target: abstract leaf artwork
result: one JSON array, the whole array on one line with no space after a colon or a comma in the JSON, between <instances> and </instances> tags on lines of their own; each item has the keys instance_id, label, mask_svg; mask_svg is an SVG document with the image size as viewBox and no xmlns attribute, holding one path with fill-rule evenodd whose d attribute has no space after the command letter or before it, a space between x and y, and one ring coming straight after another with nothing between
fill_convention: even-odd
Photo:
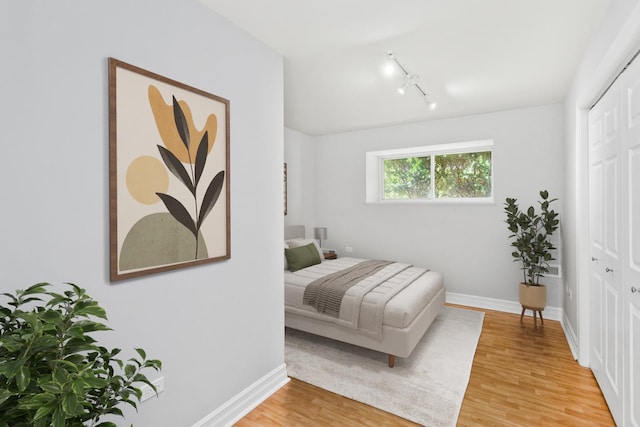
<instances>
[{"instance_id":1,"label":"abstract leaf artwork","mask_svg":"<svg viewBox=\"0 0 640 427\"><path fill-rule=\"evenodd\" d=\"M110 173L110 212L111 280L117 280L230 258L229 187L229 101L227 100L114 59L109 58Z\"/></svg>"}]
</instances>

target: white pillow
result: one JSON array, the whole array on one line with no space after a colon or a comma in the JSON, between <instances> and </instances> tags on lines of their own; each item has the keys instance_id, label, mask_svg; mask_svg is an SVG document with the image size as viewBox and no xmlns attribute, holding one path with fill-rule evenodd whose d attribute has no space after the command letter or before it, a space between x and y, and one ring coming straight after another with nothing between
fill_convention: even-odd
<instances>
[{"instance_id":1,"label":"white pillow","mask_svg":"<svg viewBox=\"0 0 640 427\"><path fill-rule=\"evenodd\" d=\"M309 243L313 243L317 250L321 261L325 261L322 249L320 247L315 239L295 238L297 239L292 239L285 241L289 248L299 247L308 245Z\"/></svg>"}]
</instances>

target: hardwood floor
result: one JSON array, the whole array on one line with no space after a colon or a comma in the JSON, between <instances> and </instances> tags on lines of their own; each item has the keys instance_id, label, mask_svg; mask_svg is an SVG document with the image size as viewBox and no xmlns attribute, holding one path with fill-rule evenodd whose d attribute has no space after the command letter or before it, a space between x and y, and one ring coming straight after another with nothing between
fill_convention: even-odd
<instances>
[{"instance_id":1,"label":"hardwood floor","mask_svg":"<svg viewBox=\"0 0 640 427\"><path fill-rule=\"evenodd\" d=\"M465 307L461 307L486 312L483 329L475 356L470 378L458 420L458 426L595 426L602 427L615 425L590 369L582 367L573 359L559 322L544 320L544 326L533 327L533 319L527 316L521 324L519 315ZM305 383L293 380L273 395L236 424L241 427L292 426L413 426L417 425L396 416Z\"/></svg>"},{"instance_id":2,"label":"hardwood floor","mask_svg":"<svg viewBox=\"0 0 640 427\"><path fill-rule=\"evenodd\" d=\"M600 390L590 369L582 367L573 359L561 326L559 322L544 320L544 326L533 327L533 319L526 316L521 324L518 315L482 310L486 313L482 333L474 359L469 383L458 420L458 426L542 426L551 425L574 426L615 426Z\"/></svg>"}]
</instances>

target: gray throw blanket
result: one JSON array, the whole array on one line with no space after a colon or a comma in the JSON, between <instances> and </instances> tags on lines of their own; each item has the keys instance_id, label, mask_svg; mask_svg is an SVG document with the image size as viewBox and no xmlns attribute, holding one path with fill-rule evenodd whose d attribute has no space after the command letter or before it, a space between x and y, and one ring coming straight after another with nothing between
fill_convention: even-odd
<instances>
[{"instance_id":1,"label":"gray throw blanket","mask_svg":"<svg viewBox=\"0 0 640 427\"><path fill-rule=\"evenodd\" d=\"M391 261L368 260L357 264L351 267L328 275L312 282L305 288L303 299L303 304L312 306L319 312L335 317L339 316L342 300L346 292L353 286L363 279L376 273L392 263Z\"/></svg>"}]
</instances>

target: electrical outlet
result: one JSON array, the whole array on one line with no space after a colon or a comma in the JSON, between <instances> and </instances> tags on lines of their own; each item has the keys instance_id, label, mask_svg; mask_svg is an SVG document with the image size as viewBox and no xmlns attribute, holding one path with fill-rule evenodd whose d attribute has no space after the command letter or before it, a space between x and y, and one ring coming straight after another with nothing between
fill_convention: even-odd
<instances>
[{"instance_id":1,"label":"electrical outlet","mask_svg":"<svg viewBox=\"0 0 640 427\"><path fill-rule=\"evenodd\" d=\"M572 292L568 284L569 283L565 283L565 292L568 296L570 300L571 299L573 298Z\"/></svg>"},{"instance_id":2,"label":"electrical outlet","mask_svg":"<svg viewBox=\"0 0 640 427\"><path fill-rule=\"evenodd\" d=\"M155 392L149 385L145 384L140 388L142 395L141 402L146 400L152 397L156 396L156 392L158 394L164 391L164 377L160 377L155 380L151 383L157 388Z\"/></svg>"},{"instance_id":3,"label":"electrical outlet","mask_svg":"<svg viewBox=\"0 0 640 427\"><path fill-rule=\"evenodd\" d=\"M353 248L349 246L345 247L345 252L350 253L351 253L353 252Z\"/></svg>"}]
</instances>

